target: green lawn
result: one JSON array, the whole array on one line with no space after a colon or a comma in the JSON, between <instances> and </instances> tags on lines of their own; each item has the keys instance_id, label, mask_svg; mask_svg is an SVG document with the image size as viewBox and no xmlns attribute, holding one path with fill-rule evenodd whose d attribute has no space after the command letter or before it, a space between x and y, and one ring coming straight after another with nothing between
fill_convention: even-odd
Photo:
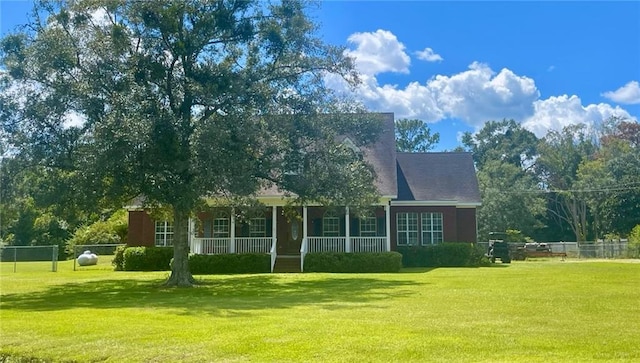
<instances>
[{"instance_id":1,"label":"green lawn","mask_svg":"<svg viewBox=\"0 0 640 363\"><path fill-rule=\"evenodd\" d=\"M198 276L203 285L190 289L165 289L158 287L168 273L111 272L106 264L74 271L71 262L59 262L58 272L13 270L12 265L1 267L0 338L0 357L12 356L11 362L36 358L55 361L164 362L174 361L271 362L403 362L520 361L529 362L640 361L640 263L620 262L579 262L552 260L519 262L483 268L451 268L408 270L395 274L281 274Z\"/></svg>"}]
</instances>

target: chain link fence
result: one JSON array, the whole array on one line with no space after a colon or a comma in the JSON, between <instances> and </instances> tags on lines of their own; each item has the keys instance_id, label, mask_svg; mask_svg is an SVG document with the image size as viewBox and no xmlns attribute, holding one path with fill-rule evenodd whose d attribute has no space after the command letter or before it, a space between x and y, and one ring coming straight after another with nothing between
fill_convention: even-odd
<instances>
[{"instance_id":1,"label":"chain link fence","mask_svg":"<svg viewBox=\"0 0 640 363\"><path fill-rule=\"evenodd\" d=\"M552 253L565 253L567 258L590 259L588 258L601 259L617 259L640 258L640 244L630 244L627 240L623 240L604 241L604 240L580 242L547 242L539 243L539 245L546 245ZM508 242L512 251L524 246L525 242ZM490 242L478 242L477 244L484 249L488 249Z\"/></svg>"},{"instance_id":2,"label":"chain link fence","mask_svg":"<svg viewBox=\"0 0 640 363\"><path fill-rule=\"evenodd\" d=\"M58 252L58 245L50 245L46 246L0 246L0 260L2 265L2 269L10 268L16 273L18 269L18 262L36 262L28 265L30 269L48 268L49 266L52 272L57 272Z\"/></svg>"}]
</instances>

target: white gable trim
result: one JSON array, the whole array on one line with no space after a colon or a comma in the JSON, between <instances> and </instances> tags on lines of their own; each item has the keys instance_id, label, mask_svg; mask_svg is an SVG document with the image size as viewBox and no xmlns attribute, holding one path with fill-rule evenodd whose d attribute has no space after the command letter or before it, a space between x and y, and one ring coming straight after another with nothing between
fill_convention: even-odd
<instances>
[{"instance_id":1,"label":"white gable trim","mask_svg":"<svg viewBox=\"0 0 640 363\"><path fill-rule=\"evenodd\" d=\"M349 137L345 137L341 144L349 148L358 154L362 152L361 151L356 145Z\"/></svg>"},{"instance_id":2,"label":"white gable trim","mask_svg":"<svg viewBox=\"0 0 640 363\"><path fill-rule=\"evenodd\" d=\"M451 206L459 208L475 208L481 206L481 203L471 203L467 202L467 203L460 202L453 200L444 200L442 201L391 201L391 206Z\"/></svg>"}]
</instances>

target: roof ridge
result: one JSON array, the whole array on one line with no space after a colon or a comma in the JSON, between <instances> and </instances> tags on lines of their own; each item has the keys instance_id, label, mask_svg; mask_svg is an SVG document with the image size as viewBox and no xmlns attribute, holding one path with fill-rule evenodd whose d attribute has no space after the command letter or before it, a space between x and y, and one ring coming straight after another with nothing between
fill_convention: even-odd
<instances>
[{"instance_id":1,"label":"roof ridge","mask_svg":"<svg viewBox=\"0 0 640 363\"><path fill-rule=\"evenodd\" d=\"M425 152L407 152L397 151L397 154L407 155L411 155L416 154L421 155L430 154L428 155L439 154L472 154L472 152L468 151L439 151L433 152L429 151Z\"/></svg>"}]
</instances>

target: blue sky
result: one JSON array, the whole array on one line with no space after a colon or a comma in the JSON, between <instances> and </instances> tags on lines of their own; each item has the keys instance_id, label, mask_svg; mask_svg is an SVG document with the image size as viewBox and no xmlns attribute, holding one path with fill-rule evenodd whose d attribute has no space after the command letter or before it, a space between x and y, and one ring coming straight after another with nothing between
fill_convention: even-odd
<instances>
[{"instance_id":1,"label":"blue sky","mask_svg":"<svg viewBox=\"0 0 640 363\"><path fill-rule=\"evenodd\" d=\"M512 117L541 137L550 129L557 129L573 123L597 123L614 114L637 120L640 114L640 2L586 2L566 1L514 2L348 1L326 1L310 13L320 24L319 34L329 43L347 47L347 53L355 58L364 81L355 95L373 111L395 112L397 118L418 118L428 122L431 128L442 135L437 151L456 147L461 132L478 130L485 121ZM0 0L0 27L3 34L25 20L32 3L25 1ZM345 86L335 79L327 81L336 89L343 90Z\"/></svg>"}]
</instances>

